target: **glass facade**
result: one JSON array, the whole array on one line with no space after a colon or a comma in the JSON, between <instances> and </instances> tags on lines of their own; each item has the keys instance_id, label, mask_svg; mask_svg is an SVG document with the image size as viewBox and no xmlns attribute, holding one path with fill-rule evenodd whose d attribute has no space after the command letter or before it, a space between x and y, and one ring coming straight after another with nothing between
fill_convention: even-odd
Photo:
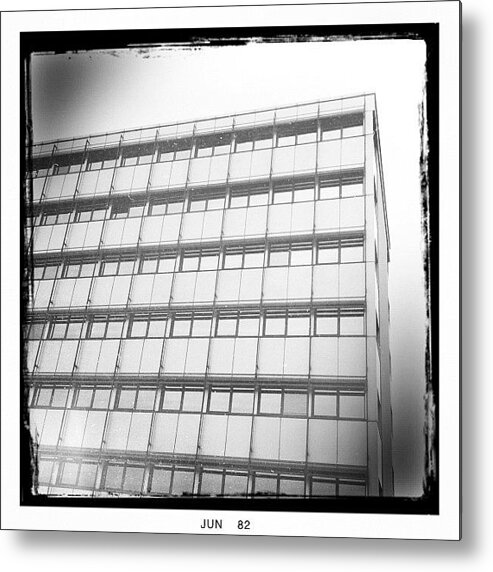
<instances>
[{"instance_id":1,"label":"glass facade","mask_svg":"<svg viewBox=\"0 0 493 572\"><path fill-rule=\"evenodd\" d=\"M38 494L95 496L124 495L154 496L299 497L392 494L383 464L391 468L388 420L381 410L390 390L386 289L377 286L387 279L388 239L380 162L373 95L215 119L34 146L27 187L32 193L26 234L32 253L29 309L25 332L26 376L31 435L39 450Z\"/></svg>"}]
</instances>

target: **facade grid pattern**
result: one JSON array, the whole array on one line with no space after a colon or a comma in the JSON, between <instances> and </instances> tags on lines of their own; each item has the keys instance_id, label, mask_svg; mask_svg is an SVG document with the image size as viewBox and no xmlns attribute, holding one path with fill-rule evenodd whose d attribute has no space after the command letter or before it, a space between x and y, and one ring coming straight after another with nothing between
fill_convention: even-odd
<instances>
[{"instance_id":1,"label":"facade grid pattern","mask_svg":"<svg viewBox=\"0 0 493 572\"><path fill-rule=\"evenodd\" d=\"M261 496L288 497L392 495L390 383L387 280L389 246L375 101L373 94L246 114L35 145L31 148L26 187L30 195L26 238L32 258L28 318L25 328L26 377L31 434L38 451L38 493L53 495L110 496Z\"/></svg>"}]
</instances>

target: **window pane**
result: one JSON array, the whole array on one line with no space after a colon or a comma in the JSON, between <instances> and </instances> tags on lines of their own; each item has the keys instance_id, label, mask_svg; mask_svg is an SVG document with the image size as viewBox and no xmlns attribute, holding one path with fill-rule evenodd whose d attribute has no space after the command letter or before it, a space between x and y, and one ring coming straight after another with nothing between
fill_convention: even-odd
<instances>
[{"instance_id":1,"label":"window pane","mask_svg":"<svg viewBox=\"0 0 493 572\"><path fill-rule=\"evenodd\" d=\"M112 339L121 337L124 323L123 321L109 321L106 333L106 338L110 338Z\"/></svg>"},{"instance_id":2,"label":"window pane","mask_svg":"<svg viewBox=\"0 0 493 572\"><path fill-rule=\"evenodd\" d=\"M80 389L77 395L76 406L79 407L90 407L93 393L93 389Z\"/></svg>"},{"instance_id":3,"label":"window pane","mask_svg":"<svg viewBox=\"0 0 493 572\"><path fill-rule=\"evenodd\" d=\"M55 389L53 393L52 406L53 407L64 407L66 403L68 394L68 389Z\"/></svg>"},{"instance_id":4,"label":"window pane","mask_svg":"<svg viewBox=\"0 0 493 572\"><path fill-rule=\"evenodd\" d=\"M331 496L335 496L336 492L336 486L334 481L312 481L312 496L324 496L322 497Z\"/></svg>"},{"instance_id":5,"label":"window pane","mask_svg":"<svg viewBox=\"0 0 493 572\"><path fill-rule=\"evenodd\" d=\"M244 258L244 267L248 268L263 267L264 252L256 252L250 253L246 252Z\"/></svg>"},{"instance_id":6,"label":"window pane","mask_svg":"<svg viewBox=\"0 0 493 572\"><path fill-rule=\"evenodd\" d=\"M87 263L81 265L80 274L81 277L93 276L95 268L95 263Z\"/></svg>"},{"instance_id":7,"label":"window pane","mask_svg":"<svg viewBox=\"0 0 493 572\"><path fill-rule=\"evenodd\" d=\"M307 249L305 250L292 250L291 255L291 265L310 265L312 258L312 249Z\"/></svg>"},{"instance_id":8,"label":"window pane","mask_svg":"<svg viewBox=\"0 0 493 572\"><path fill-rule=\"evenodd\" d=\"M364 333L364 316L347 316L341 315L340 320L340 335L355 335Z\"/></svg>"},{"instance_id":9,"label":"window pane","mask_svg":"<svg viewBox=\"0 0 493 572\"><path fill-rule=\"evenodd\" d=\"M202 495L220 495L221 493L223 476L222 473L202 473L200 493Z\"/></svg>"},{"instance_id":10,"label":"window pane","mask_svg":"<svg viewBox=\"0 0 493 572\"><path fill-rule=\"evenodd\" d=\"M318 264L329 263L338 263L339 250L337 245L329 246L331 247L319 246L318 253Z\"/></svg>"},{"instance_id":11,"label":"window pane","mask_svg":"<svg viewBox=\"0 0 493 572\"><path fill-rule=\"evenodd\" d=\"M155 390L144 390L140 389L138 393L137 402L137 406L136 404L137 409L152 410L154 406L154 403L156 392Z\"/></svg>"},{"instance_id":12,"label":"window pane","mask_svg":"<svg viewBox=\"0 0 493 572\"><path fill-rule=\"evenodd\" d=\"M350 247L346 246L341 249L341 262L359 262L363 260L363 246L356 246Z\"/></svg>"},{"instance_id":13,"label":"window pane","mask_svg":"<svg viewBox=\"0 0 493 572\"><path fill-rule=\"evenodd\" d=\"M173 336L190 336L191 321L192 320L175 320L173 326Z\"/></svg>"},{"instance_id":14,"label":"window pane","mask_svg":"<svg viewBox=\"0 0 493 572\"><path fill-rule=\"evenodd\" d=\"M290 203L292 200L292 192L290 188L289 190L277 191L274 192L273 199L273 203L275 204Z\"/></svg>"},{"instance_id":15,"label":"window pane","mask_svg":"<svg viewBox=\"0 0 493 572\"><path fill-rule=\"evenodd\" d=\"M336 416L337 412L337 399L335 394L314 393L313 414L319 416Z\"/></svg>"},{"instance_id":16,"label":"window pane","mask_svg":"<svg viewBox=\"0 0 493 572\"><path fill-rule=\"evenodd\" d=\"M67 329L66 336L69 339L78 339L81 335L84 324L83 322L70 322Z\"/></svg>"},{"instance_id":17,"label":"window pane","mask_svg":"<svg viewBox=\"0 0 493 572\"><path fill-rule=\"evenodd\" d=\"M217 323L217 336L233 336L236 334L236 330L237 318L220 318Z\"/></svg>"},{"instance_id":18,"label":"window pane","mask_svg":"<svg viewBox=\"0 0 493 572\"><path fill-rule=\"evenodd\" d=\"M224 268L241 268L243 256L241 252L237 254L226 254L224 258Z\"/></svg>"},{"instance_id":19,"label":"window pane","mask_svg":"<svg viewBox=\"0 0 493 572\"><path fill-rule=\"evenodd\" d=\"M142 261L140 272L143 273L155 273L156 271L157 263L157 259L146 259Z\"/></svg>"},{"instance_id":20,"label":"window pane","mask_svg":"<svg viewBox=\"0 0 493 572\"><path fill-rule=\"evenodd\" d=\"M255 477L255 495L275 496L277 493L277 478L261 477Z\"/></svg>"},{"instance_id":21,"label":"window pane","mask_svg":"<svg viewBox=\"0 0 493 572\"><path fill-rule=\"evenodd\" d=\"M259 328L259 318L246 318L240 317L239 321L238 332L238 336L257 336Z\"/></svg>"},{"instance_id":22,"label":"window pane","mask_svg":"<svg viewBox=\"0 0 493 572\"><path fill-rule=\"evenodd\" d=\"M271 266L284 266L288 265L289 255L289 251L280 251L278 252L274 251L270 251L269 264Z\"/></svg>"},{"instance_id":23,"label":"window pane","mask_svg":"<svg viewBox=\"0 0 493 572\"><path fill-rule=\"evenodd\" d=\"M304 487L305 489L304 481L300 480L285 479L281 479L279 485L279 495L299 497L304 496Z\"/></svg>"},{"instance_id":24,"label":"window pane","mask_svg":"<svg viewBox=\"0 0 493 572\"><path fill-rule=\"evenodd\" d=\"M228 392L216 391L212 391L210 396L209 409L210 411L227 412L229 409L229 405L230 393Z\"/></svg>"},{"instance_id":25,"label":"window pane","mask_svg":"<svg viewBox=\"0 0 493 572\"><path fill-rule=\"evenodd\" d=\"M284 393L284 409L283 411L284 415L306 415L307 405L307 395L304 393Z\"/></svg>"},{"instance_id":26,"label":"window pane","mask_svg":"<svg viewBox=\"0 0 493 572\"><path fill-rule=\"evenodd\" d=\"M175 263L175 257L171 257L173 258L163 258L159 260L158 268L157 272L160 273L165 273L172 272L174 271Z\"/></svg>"},{"instance_id":27,"label":"window pane","mask_svg":"<svg viewBox=\"0 0 493 572\"><path fill-rule=\"evenodd\" d=\"M364 418L365 414L365 401L364 396L360 395L340 395L339 408L339 413L340 417L359 418Z\"/></svg>"},{"instance_id":28,"label":"window pane","mask_svg":"<svg viewBox=\"0 0 493 572\"><path fill-rule=\"evenodd\" d=\"M152 480L151 491L153 493L168 494L169 492L171 481L171 471L162 469L154 469L152 476Z\"/></svg>"},{"instance_id":29,"label":"window pane","mask_svg":"<svg viewBox=\"0 0 493 572\"><path fill-rule=\"evenodd\" d=\"M121 261L119 267L118 274L121 275L132 274L134 265L134 261L132 260L130 261Z\"/></svg>"},{"instance_id":30,"label":"window pane","mask_svg":"<svg viewBox=\"0 0 493 572\"><path fill-rule=\"evenodd\" d=\"M341 483L340 483L338 492L339 496L366 496L366 489L365 484Z\"/></svg>"},{"instance_id":31,"label":"window pane","mask_svg":"<svg viewBox=\"0 0 493 572\"><path fill-rule=\"evenodd\" d=\"M336 316L316 316L316 335L337 335L338 321Z\"/></svg>"},{"instance_id":32,"label":"window pane","mask_svg":"<svg viewBox=\"0 0 493 572\"><path fill-rule=\"evenodd\" d=\"M94 487L96 477L97 469L97 465L93 464L82 464L80 468L78 484L79 487L85 487L90 488Z\"/></svg>"},{"instance_id":33,"label":"window pane","mask_svg":"<svg viewBox=\"0 0 493 572\"><path fill-rule=\"evenodd\" d=\"M192 329L192 336L196 337L198 336L202 337L210 335L211 325L211 319L194 319Z\"/></svg>"},{"instance_id":34,"label":"window pane","mask_svg":"<svg viewBox=\"0 0 493 572\"><path fill-rule=\"evenodd\" d=\"M123 475L123 466L108 466L106 475L105 484L107 488L117 489L121 488L121 486Z\"/></svg>"},{"instance_id":35,"label":"window pane","mask_svg":"<svg viewBox=\"0 0 493 572\"><path fill-rule=\"evenodd\" d=\"M288 335L309 335L310 331L310 316L289 316L288 318L287 331Z\"/></svg>"},{"instance_id":36,"label":"window pane","mask_svg":"<svg viewBox=\"0 0 493 572\"><path fill-rule=\"evenodd\" d=\"M193 472L175 471L173 477L172 494L179 496L189 494L191 494L193 489L193 479L194 475Z\"/></svg>"},{"instance_id":37,"label":"window pane","mask_svg":"<svg viewBox=\"0 0 493 572\"><path fill-rule=\"evenodd\" d=\"M166 390L164 396L163 405L163 409L174 410L179 410L181 405L181 400L182 392L180 391Z\"/></svg>"},{"instance_id":38,"label":"window pane","mask_svg":"<svg viewBox=\"0 0 493 572\"><path fill-rule=\"evenodd\" d=\"M121 408L133 408L135 403L136 390L133 389L129 390L122 389L119 396L118 407Z\"/></svg>"},{"instance_id":39,"label":"window pane","mask_svg":"<svg viewBox=\"0 0 493 572\"><path fill-rule=\"evenodd\" d=\"M264 193L256 193L251 195L249 203L251 207L252 206L267 205L268 203L268 193L266 192Z\"/></svg>"},{"instance_id":40,"label":"window pane","mask_svg":"<svg viewBox=\"0 0 493 572\"><path fill-rule=\"evenodd\" d=\"M199 267L199 257L195 256L185 256L182 261L182 270L184 271L193 270L197 270Z\"/></svg>"},{"instance_id":41,"label":"window pane","mask_svg":"<svg viewBox=\"0 0 493 572\"><path fill-rule=\"evenodd\" d=\"M140 492L142 488L142 483L144 475L144 468L138 467L127 467L125 474L124 484L123 486L124 490L136 493Z\"/></svg>"},{"instance_id":42,"label":"window pane","mask_svg":"<svg viewBox=\"0 0 493 572\"><path fill-rule=\"evenodd\" d=\"M79 464L73 463L65 463L63 467L62 483L68 485L75 485L77 481L78 472L79 468Z\"/></svg>"},{"instance_id":43,"label":"window pane","mask_svg":"<svg viewBox=\"0 0 493 572\"><path fill-rule=\"evenodd\" d=\"M232 194L230 198L230 207L234 208L235 207L246 207L248 203L248 196L246 195L236 195Z\"/></svg>"},{"instance_id":44,"label":"window pane","mask_svg":"<svg viewBox=\"0 0 493 572\"><path fill-rule=\"evenodd\" d=\"M43 388L39 390L37 400L37 405L40 406L46 406L50 404L53 390L50 388Z\"/></svg>"},{"instance_id":45,"label":"window pane","mask_svg":"<svg viewBox=\"0 0 493 572\"><path fill-rule=\"evenodd\" d=\"M279 317L275 316L270 317L266 315L265 320L264 331L265 335L284 335L285 331L286 319L284 315Z\"/></svg>"},{"instance_id":46,"label":"window pane","mask_svg":"<svg viewBox=\"0 0 493 572\"><path fill-rule=\"evenodd\" d=\"M226 475L224 482L224 495L233 496L242 496L246 495L247 491L248 477L245 475Z\"/></svg>"},{"instance_id":47,"label":"window pane","mask_svg":"<svg viewBox=\"0 0 493 572\"><path fill-rule=\"evenodd\" d=\"M111 392L109 389L105 390L101 389L96 389L93 404L93 408L97 408L104 409L108 407L109 400Z\"/></svg>"},{"instance_id":48,"label":"window pane","mask_svg":"<svg viewBox=\"0 0 493 572\"><path fill-rule=\"evenodd\" d=\"M312 187L313 188L308 188L296 189L295 187L294 194L294 199L293 197L294 202L311 201L314 199L314 188Z\"/></svg>"},{"instance_id":49,"label":"window pane","mask_svg":"<svg viewBox=\"0 0 493 572\"><path fill-rule=\"evenodd\" d=\"M201 411L202 407L202 403L203 395L202 391L185 391L183 398L183 408L182 406L183 411Z\"/></svg>"},{"instance_id":50,"label":"window pane","mask_svg":"<svg viewBox=\"0 0 493 572\"><path fill-rule=\"evenodd\" d=\"M217 268L218 264L218 255L217 254L213 255L201 256L200 269L203 270L213 270Z\"/></svg>"},{"instance_id":51,"label":"window pane","mask_svg":"<svg viewBox=\"0 0 493 572\"><path fill-rule=\"evenodd\" d=\"M243 392L235 391L232 396L232 400L231 411L234 413L252 413L253 410L254 394L253 392Z\"/></svg>"},{"instance_id":52,"label":"window pane","mask_svg":"<svg viewBox=\"0 0 493 572\"><path fill-rule=\"evenodd\" d=\"M148 337L156 338L160 338L165 336L166 326L166 319L161 320L151 320L149 323L148 333Z\"/></svg>"},{"instance_id":53,"label":"window pane","mask_svg":"<svg viewBox=\"0 0 493 572\"><path fill-rule=\"evenodd\" d=\"M260 398L260 407L259 412L265 414L276 414L280 413L281 409L281 393L266 393L262 392Z\"/></svg>"},{"instance_id":54,"label":"window pane","mask_svg":"<svg viewBox=\"0 0 493 572\"><path fill-rule=\"evenodd\" d=\"M131 331L131 337L143 337L146 335L148 322L145 320L140 321L135 320L137 321L132 322Z\"/></svg>"}]
</instances>

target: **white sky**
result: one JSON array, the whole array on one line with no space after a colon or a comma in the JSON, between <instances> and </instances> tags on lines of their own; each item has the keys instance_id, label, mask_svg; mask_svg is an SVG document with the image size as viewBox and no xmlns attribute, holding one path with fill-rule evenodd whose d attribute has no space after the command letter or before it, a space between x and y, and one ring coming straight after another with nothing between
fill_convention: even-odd
<instances>
[{"instance_id":1,"label":"white sky","mask_svg":"<svg viewBox=\"0 0 493 572\"><path fill-rule=\"evenodd\" d=\"M424 369L425 313L419 178L419 107L424 83L425 44L421 41L405 40L354 41L271 44L251 44L246 46L193 49L156 50L146 53L135 51L43 56L35 56L32 64L34 140L40 141L212 116L374 91L377 99L391 243L390 288L391 324L392 388L394 423L394 466L397 495L420 495L422 491L424 440L423 436L425 375Z\"/></svg>"}]
</instances>

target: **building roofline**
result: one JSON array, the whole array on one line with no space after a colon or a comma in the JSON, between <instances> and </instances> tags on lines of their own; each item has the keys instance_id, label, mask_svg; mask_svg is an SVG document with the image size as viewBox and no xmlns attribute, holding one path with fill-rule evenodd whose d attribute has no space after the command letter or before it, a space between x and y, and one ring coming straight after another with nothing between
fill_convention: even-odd
<instances>
[{"instance_id":1,"label":"building roofline","mask_svg":"<svg viewBox=\"0 0 493 572\"><path fill-rule=\"evenodd\" d=\"M175 122L145 125L128 129L120 129L109 131L97 132L69 137L58 138L38 141L33 141L31 145L32 147L52 144L80 139L85 139L92 137L114 135L133 132L150 129L157 129L161 128L213 120L214 119L223 119L248 115L254 113L273 111L284 109L294 108L306 105L324 103L334 101L341 101L355 98L371 96L376 97L374 92L361 92L359 93L348 94L326 99L311 100L285 105L278 106L257 108L239 112L222 115L213 115L197 118L197 117Z\"/></svg>"}]
</instances>

